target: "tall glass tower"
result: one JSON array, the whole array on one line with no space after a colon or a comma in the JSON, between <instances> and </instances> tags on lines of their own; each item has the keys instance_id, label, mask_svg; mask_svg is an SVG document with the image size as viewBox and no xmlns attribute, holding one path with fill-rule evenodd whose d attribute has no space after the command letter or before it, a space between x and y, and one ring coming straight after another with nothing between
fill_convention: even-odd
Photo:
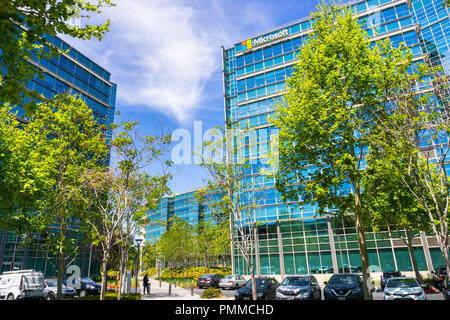
<instances>
[{"instance_id":1,"label":"tall glass tower","mask_svg":"<svg viewBox=\"0 0 450 320\"><path fill-rule=\"evenodd\" d=\"M110 73L64 41L57 37L47 37L50 43L64 51L69 50L67 54L65 53L56 58L30 61L36 68L42 70L45 78L41 80L36 74L27 84L28 89L37 91L46 98L51 98L56 94L67 92L81 97L92 110L95 118L101 124L107 125L114 122L115 105L117 85L110 81ZM0 272L18 269L33 269L44 272L45 276L54 276L56 273L57 259L39 245L39 239L34 245L26 247L22 245L23 239L13 233L0 230ZM81 268L82 277L93 274L99 274L98 264L94 264L91 248L84 247L73 263ZM25 119L24 111L19 105L16 109L19 118ZM74 231L74 235L79 236L79 233Z\"/></svg>"},{"instance_id":2,"label":"tall glass tower","mask_svg":"<svg viewBox=\"0 0 450 320\"><path fill-rule=\"evenodd\" d=\"M274 179L260 173L265 166L264 157L270 149L270 135L278 132L268 121L268 117L274 114L276 101L283 95L285 88L285 79L292 74L292 68L296 61L296 55L313 31L311 17L307 17L237 43L233 47L223 48L225 115L228 128L239 129L248 128L249 135L246 144L246 155L251 161L250 169L244 179L245 184L258 194L257 220L259 224L256 254L256 268L259 275L279 275L304 273L323 274L361 271L361 261L355 226L351 219L315 215L317 208L314 204L296 205L282 202L280 194L276 192ZM364 29L373 40L389 38L395 46L403 42L410 48L416 62L425 61L433 65L441 65L446 74L450 74L450 34L449 9L444 6L443 0L366 0L349 3L350 7ZM412 271L411 260L406 246L397 233L391 232L367 233L366 239L369 252L370 272L393 271ZM414 239L414 250L421 271L430 271L444 263L435 239L426 233ZM238 250L234 249L235 274L248 274L244 260Z\"/></svg>"}]
</instances>

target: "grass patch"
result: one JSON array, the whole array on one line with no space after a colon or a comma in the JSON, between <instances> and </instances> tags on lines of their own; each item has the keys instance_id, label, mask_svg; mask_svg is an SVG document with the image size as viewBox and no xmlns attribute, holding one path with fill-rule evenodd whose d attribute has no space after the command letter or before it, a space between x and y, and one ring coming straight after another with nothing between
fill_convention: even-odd
<instances>
[{"instance_id":1,"label":"grass patch","mask_svg":"<svg viewBox=\"0 0 450 320\"><path fill-rule=\"evenodd\" d=\"M63 299L65 300L99 300L100 295L89 295L84 297L68 298ZM121 300L141 300L141 295L139 294L129 293L125 295L125 297ZM105 300L117 300L117 296L119 296L114 292L106 292L105 295Z\"/></svg>"}]
</instances>

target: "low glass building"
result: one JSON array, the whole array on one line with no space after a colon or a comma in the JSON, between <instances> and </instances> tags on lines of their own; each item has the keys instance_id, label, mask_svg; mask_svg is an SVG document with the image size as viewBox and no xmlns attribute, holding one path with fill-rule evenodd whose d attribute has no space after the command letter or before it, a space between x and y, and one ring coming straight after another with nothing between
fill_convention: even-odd
<instances>
[{"instance_id":1,"label":"low glass building","mask_svg":"<svg viewBox=\"0 0 450 320\"><path fill-rule=\"evenodd\" d=\"M82 98L93 111L95 119L101 124L107 125L114 122L115 105L117 85L110 81L110 73L64 41L57 37L47 37L50 43L63 50L69 50L67 54L65 53L58 57L42 60L31 60L30 63L44 72L44 80L39 79L37 75L27 83L27 88L38 92L51 99L55 94L67 92ZM38 238L32 246L24 246L22 238L10 232L0 230L0 272L19 269L33 269L44 272L47 277L55 276L57 265L56 258L43 248ZM79 254L75 259L72 264L78 265L81 269L82 276L99 274L99 265L95 254L89 246L82 246ZM21 106L16 107L19 118L25 119L25 114ZM77 231L74 225L72 237L80 241L81 234Z\"/></svg>"},{"instance_id":2,"label":"low glass building","mask_svg":"<svg viewBox=\"0 0 450 320\"><path fill-rule=\"evenodd\" d=\"M296 62L296 55L313 31L310 16L238 42L223 50L223 68L226 122L229 129L248 130L249 134L245 141L245 155L252 163L243 180L258 196L257 220L259 224L256 254L256 268L259 275L279 275L304 273L325 274L341 272L361 272L361 261L355 226L351 219L328 216L316 217L317 207L313 204L296 205L292 203L283 203L280 195L275 189L275 179L260 173L266 165L264 159L270 149L270 136L278 132L267 120L275 112L275 102L283 95L285 88L285 79L292 74L292 67ZM450 33L449 8L444 7L443 0L366 0L353 2L349 4L359 22L373 40L389 38L394 46L404 42L411 50L417 63L427 60L429 64L442 66L446 74L450 74ZM406 245L401 238L402 232L367 233L367 242L371 272L399 270L412 271L411 260ZM422 233L414 239L414 250L421 271L430 271L443 264L443 259L433 236ZM233 252L234 258L234 272L238 274L248 274L245 262L236 247ZM341 191L352 191L349 185Z\"/></svg>"}]
</instances>

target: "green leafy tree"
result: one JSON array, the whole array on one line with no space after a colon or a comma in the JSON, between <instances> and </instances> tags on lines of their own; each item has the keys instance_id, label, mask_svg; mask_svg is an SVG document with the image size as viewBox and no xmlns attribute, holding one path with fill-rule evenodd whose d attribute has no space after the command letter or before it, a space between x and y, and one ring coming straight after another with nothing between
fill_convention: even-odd
<instances>
[{"instance_id":1,"label":"green leafy tree","mask_svg":"<svg viewBox=\"0 0 450 320\"><path fill-rule=\"evenodd\" d=\"M401 70L407 69L411 63L411 55L402 48L392 48L387 41L370 46L371 40L352 15L350 10L332 5L328 7L324 5L312 15L314 32L307 43L300 51L293 76L287 80L287 93L278 107L277 118L272 121L280 130L279 139L279 171L276 176L276 187L286 200L317 203L319 214L352 214L355 220L358 240L360 249L365 298L372 299L367 248L365 238L365 226L364 205L361 198L361 180L365 173L364 155L369 147L368 139L374 126L372 119L384 104L384 91L388 83L396 84L402 76ZM346 189L352 192L342 192Z\"/></svg>"},{"instance_id":2,"label":"green leafy tree","mask_svg":"<svg viewBox=\"0 0 450 320\"><path fill-rule=\"evenodd\" d=\"M157 262L158 256L157 247L157 243L146 243L143 248L142 250L143 262L142 260L144 270L147 270L155 267Z\"/></svg>"},{"instance_id":3,"label":"green leafy tree","mask_svg":"<svg viewBox=\"0 0 450 320\"><path fill-rule=\"evenodd\" d=\"M78 26L70 22L74 19L78 18L86 21L93 14L101 13L102 7L114 5L110 0L96 0L92 1L76 0L63 0L59 1L49 0L36 1L32 0L11 0L0 2L0 92L3 102L9 102L13 104L22 104L27 110L35 105L31 103L25 103L24 97L39 99L38 93L25 88L28 81L37 73L42 78L42 72L34 66L33 59L43 59L59 55L62 51L51 44L45 36L54 36L58 34L63 34L82 39L90 39L94 37L100 40L109 27L110 21L100 25L83 24Z\"/></svg>"},{"instance_id":4,"label":"green leafy tree","mask_svg":"<svg viewBox=\"0 0 450 320\"><path fill-rule=\"evenodd\" d=\"M27 134L23 129L23 125L17 119L11 107L6 107L0 110L0 181L0 213L0 229L14 231L20 234L28 233L36 229L36 224L40 222L38 218L30 214L31 210L36 210L39 206L39 201L44 195L44 190L48 190L52 182L49 171L46 164L42 163L43 159L42 155L35 152Z\"/></svg>"},{"instance_id":5,"label":"green leafy tree","mask_svg":"<svg viewBox=\"0 0 450 320\"><path fill-rule=\"evenodd\" d=\"M366 174L363 178L363 200L366 204L365 208L375 232L382 231L389 231L390 234L395 235L403 240L407 247L411 258L413 270L417 279L422 282L423 280L420 274L417 261L413 247L413 239L419 235L420 231L430 231L430 224L426 212L420 203L402 183L398 183L402 180L397 176L398 172L389 165L378 159L372 159L373 155L368 157L369 167ZM407 179L408 173L403 171L404 178Z\"/></svg>"},{"instance_id":6,"label":"green leafy tree","mask_svg":"<svg viewBox=\"0 0 450 320\"><path fill-rule=\"evenodd\" d=\"M186 277L189 277L188 268L188 263L189 259L194 258L194 254L195 250L194 245L194 228L186 221L175 216L169 220L169 228L163 235L158 243L160 254L163 260L168 262L172 279L172 269L176 264L180 263L186 268Z\"/></svg>"},{"instance_id":7,"label":"green leafy tree","mask_svg":"<svg viewBox=\"0 0 450 320\"><path fill-rule=\"evenodd\" d=\"M129 251L133 244L134 237L141 234L141 230L145 224L147 211L156 209L159 199L169 191L167 185L171 175L166 171L171 163L163 159L170 141L170 136L157 135L141 137L137 131L138 122L122 122L113 126L112 139L110 143L110 148L114 163L108 167L85 171L85 186L88 191L87 197L95 213L94 218L87 221L95 244L99 244L103 256L102 263L102 291L99 298L103 301L106 287L106 277L109 257L112 247L119 245L120 261L120 285L122 290L129 257ZM143 171L146 167L160 164L159 173L151 175ZM121 299L121 293L117 299Z\"/></svg>"},{"instance_id":8,"label":"green leafy tree","mask_svg":"<svg viewBox=\"0 0 450 320\"><path fill-rule=\"evenodd\" d=\"M431 68L423 64L414 72L409 74L405 73L405 80L394 90L389 90L386 95L390 102L390 106L384 113L380 113L376 120L378 127L376 134L372 135L372 152L376 153L382 165L392 169L392 174L398 176L400 182L423 208L425 211L430 228L436 239L442 254L448 272L450 272L449 243L449 211L450 195L448 191L450 187L450 181L447 170L450 147L448 143L448 137L450 130L450 101L449 78L443 73L441 68Z\"/></svg>"},{"instance_id":9,"label":"green leafy tree","mask_svg":"<svg viewBox=\"0 0 450 320\"><path fill-rule=\"evenodd\" d=\"M231 252L232 265L234 266L234 248L238 249L247 266L249 272L251 276L252 288L252 296L253 300L257 300L257 295L255 275L256 271L256 254L258 226L259 224L256 219L258 211L258 201L262 201L264 197L245 183L245 171L249 166L248 162L242 161L234 161L234 154L241 154L244 145L239 144L234 147L233 138L240 140L246 135L246 130L235 131L229 130L224 133L217 127L215 135L223 138L204 143L204 154L215 155L211 157L207 156L203 157L202 165L207 171L211 177L207 184L204 193L211 195L216 194L221 195L211 203L211 209L215 216L225 217L225 221L228 223L229 239L232 245Z\"/></svg>"},{"instance_id":10,"label":"green leafy tree","mask_svg":"<svg viewBox=\"0 0 450 320\"><path fill-rule=\"evenodd\" d=\"M40 227L44 225L52 228L52 236L47 238L55 247L58 264L58 299L62 298L62 284L65 268L65 259L73 251L74 233L81 232L82 221L89 218L90 211L87 211L88 202L84 194L83 175L87 170L99 169L104 165L104 161L108 154L108 150L104 135L105 127L99 125L94 118L92 111L83 101L66 94L57 96L52 100L38 104L30 122L23 128L26 139L25 143L33 147L15 151L18 153L22 152L37 160L42 165L41 169L50 180L45 185L39 205L39 209L30 215L38 219ZM77 224L80 228L73 230L72 226Z\"/></svg>"}]
</instances>

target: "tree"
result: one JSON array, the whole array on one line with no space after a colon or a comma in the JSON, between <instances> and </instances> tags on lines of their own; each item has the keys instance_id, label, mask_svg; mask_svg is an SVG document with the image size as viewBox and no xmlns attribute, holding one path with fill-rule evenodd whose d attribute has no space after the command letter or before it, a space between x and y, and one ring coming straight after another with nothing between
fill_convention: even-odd
<instances>
[{"instance_id":1,"label":"tree","mask_svg":"<svg viewBox=\"0 0 450 320\"><path fill-rule=\"evenodd\" d=\"M65 268L65 259L73 251L74 233L81 232L82 222L89 219L88 202L84 196L83 173L89 170L100 170L104 165L104 161L108 154L108 150L104 135L105 127L98 124L94 117L91 109L81 100L66 94L56 96L53 100L38 104L30 122L22 128L27 138L23 150L16 150L17 153L23 152L23 157L27 156L38 159L41 169L50 180L42 191L42 197L39 201L39 207L36 212L31 212L30 216L38 220L40 226L52 227L52 235L47 240L54 244L57 252L58 270L58 287L57 298L62 299L62 284ZM27 149L26 145L33 146Z\"/></svg>"},{"instance_id":2,"label":"tree","mask_svg":"<svg viewBox=\"0 0 450 320\"><path fill-rule=\"evenodd\" d=\"M244 259L251 276L253 301L257 299L257 295L255 275L255 262L257 241L258 224L257 219L258 201L261 201L263 197L245 183L244 177L246 176L245 172L249 167L249 162L242 161L235 161L234 154L241 154L243 145L238 144L235 148L233 140L235 137L240 141L245 134L245 130L236 132L228 129L224 135L220 129L216 129L214 135L222 138L204 143L204 151L202 155L203 160L202 165L208 172L211 177L205 189L206 194L217 195L215 201L211 203L211 210L217 215L225 217L229 224L229 237L232 245L231 250L237 248ZM203 155L216 155L211 157ZM234 254L230 255L234 260Z\"/></svg>"},{"instance_id":3,"label":"tree","mask_svg":"<svg viewBox=\"0 0 450 320\"><path fill-rule=\"evenodd\" d=\"M384 113L380 113L376 119L378 130L372 137L373 152L377 153L383 165L391 168L394 174L400 177L399 181L425 210L428 222L440 248L448 272L450 272L449 245L449 224L450 182L447 170L450 147L448 143L448 137L450 130L450 96L448 76L443 73L441 68L431 68L423 64L411 73L405 72L405 80L394 90L387 91L386 95L390 102L389 107Z\"/></svg>"},{"instance_id":4,"label":"tree","mask_svg":"<svg viewBox=\"0 0 450 320\"><path fill-rule=\"evenodd\" d=\"M157 261L158 257L157 250L157 243L151 243L147 242L143 247L142 251L143 261L142 260L144 270L147 270L156 266Z\"/></svg>"},{"instance_id":5,"label":"tree","mask_svg":"<svg viewBox=\"0 0 450 320\"><path fill-rule=\"evenodd\" d=\"M17 119L10 106L6 106L0 110L0 182L0 213L0 230L6 230L15 231L21 234L30 232L35 230L38 220L31 221L29 220L35 217L28 214L39 207L39 201L43 196L43 191L48 189L52 182L49 172L43 164L41 155L33 152L27 133L22 129L23 125ZM42 229L41 226L36 229Z\"/></svg>"},{"instance_id":6,"label":"tree","mask_svg":"<svg viewBox=\"0 0 450 320\"><path fill-rule=\"evenodd\" d=\"M416 277L421 282L423 281L421 277L413 248L413 239L418 236L420 231L430 231L430 225L425 211L423 207L404 185L400 183L401 179L397 175L397 171L387 164L382 162L378 159L374 159L372 155L368 155L368 162L369 168L363 179L362 186L364 190L363 196L363 200L366 204L365 208L375 232L382 230L386 230L402 239L407 246L412 263L412 267ZM407 179L407 172L404 172L405 179Z\"/></svg>"},{"instance_id":7,"label":"tree","mask_svg":"<svg viewBox=\"0 0 450 320\"><path fill-rule=\"evenodd\" d=\"M361 261L364 284L365 299L373 299L368 286L370 282L368 255L365 237L365 228L364 205L361 198L361 180L365 173L364 155L369 147L368 139L374 125L372 119L385 102L383 91L388 83L397 83L402 75L401 71L410 65L411 55L400 48L393 48L387 41L371 45L371 40L352 16L351 10L332 5L328 7L324 5L317 12L312 14L314 33L306 44L299 52L293 76L287 80L287 91L272 123L280 129L279 140L279 170L276 176L276 187L285 200L316 203L319 207L318 214L350 214L354 216L361 255Z\"/></svg>"},{"instance_id":8,"label":"tree","mask_svg":"<svg viewBox=\"0 0 450 320\"><path fill-rule=\"evenodd\" d=\"M49 0L36 1L32 0L10 0L1 2L0 7L0 92L3 102L9 102L13 104L21 104L30 109L34 104L25 102L24 97L40 99L38 93L26 89L27 82L37 73L42 77L42 72L29 61L57 56L62 53L62 49L56 47L49 42L49 36L54 36L58 34L63 34L82 39L90 39L94 37L100 40L109 27L111 22L107 21L101 25L89 25L77 26L70 23L72 18L90 18L89 13L99 14L103 6L113 6L112 0L97 0L93 1L73 0L63 0L59 1Z\"/></svg>"},{"instance_id":9,"label":"tree","mask_svg":"<svg viewBox=\"0 0 450 320\"><path fill-rule=\"evenodd\" d=\"M87 221L95 243L100 245L102 256L102 288L100 299L104 299L107 280L106 276L110 252L115 245L119 246L120 260L120 285L122 289L129 257L129 253L134 237L139 234L146 221L146 215L147 211L155 208L160 198L168 192L167 184L171 176L167 172L167 166L171 164L162 160L169 142L169 136L150 136L140 137L136 128L139 122L122 122L118 125L113 125L112 139L110 143L114 163L108 167L84 171L85 185L93 212L95 212L94 218ZM143 172L143 169L151 165L156 165L161 162L161 173L152 175Z\"/></svg>"}]
</instances>

